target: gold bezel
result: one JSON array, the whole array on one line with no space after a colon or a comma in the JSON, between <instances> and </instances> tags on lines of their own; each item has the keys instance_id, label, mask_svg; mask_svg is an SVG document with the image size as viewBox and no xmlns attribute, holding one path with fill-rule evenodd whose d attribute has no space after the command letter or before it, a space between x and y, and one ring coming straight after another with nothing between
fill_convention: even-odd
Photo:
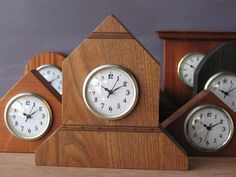
<instances>
[{"instance_id":1,"label":"gold bezel","mask_svg":"<svg viewBox=\"0 0 236 177\"><path fill-rule=\"evenodd\" d=\"M16 137L23 140L30 141L36 140L40 138L46 134L50 128L52 123L52 113L51 108L47 101L40 96L40 95L33 93L28 92L26 93L22 93L18 94L10 99L7 104L4 111L4 118L6 126L11 133ZM18 131L14 131L10 125L8 119L8 112L11 105L18 99L26 96L32 96L37 98L46 106L49 117L49 120L47 124L46 128L43 132L36 136L30 137L21 136L16 132Z\"/></svg>"},{"instance_id":2,"label":"gold bezel","mask_svg":"<svg viewBox=\"0 0 236 177\"><path fill-rule=\"evenodd\" d=\"M138 85L134 76L125 68L119 65L111 64L104 64L106 65L102 65L92 70L88 75L85 80L84 80L82 93L84 101L88 109L95 115L100 118L108 120L115 120L120 119L124 117L130 113L134 108L137 103L139 95ZM107 116L103 114L102 114L93 108L93 107L90 103L87 96L87 88L90 81L93 77L95 75L100 71L108 68L110 68L118 70L125 74L132 82L133 88L134 86L134 98L128 109L122 113L115 116Z\"/></svg>"},{"instance_id":3,"label":"gold bezel","mask_svg":"<svg viewBox=\"0 0 236 177\"><path fill-rule=\"evenodd\" d=\"M208 153L212 153L220 150L224 148L230 141L233 135L234 131L234 124L232 119L229 113L224 109L215 105L205 104L206 105L201 105L196 107L189 112L185 120L184 125L184 131L185 137L191 146L192 146L196 149L202 152ZM196 112L204 108L208 108L217 109L219 111L223 112L227 117L228 122L230 130L230 131L227 138L225 142L219 146L220 147L208 149L200 147L195 143L194 143L189 135L188 129L189 121L191 118L195 113Z\"/></svg>"},{"instance_id":4,"label":"gold bezel","mask_svg":"<svg viewBox=\"0 0 236 177\"><path fill-rule=\"evenodd\" d=\"M206 83L204 87L204 90L209 90L209 88L212 82L217 78L223 75L227 75L236 77L236 74L232 72L226 71L223 71L219 72L210 77ZM236 109L231 109L235 112L236 112ZM223 99L222 101L224 102ZM214 93L213 91L212 93Z\"/></svg>"},{"instance_id":5,"label":"gold bezel","mask_svg":"<svg viewBox=\"0 0 236 177\"><path fill-rule=\"evenodd\" d=\"M190 53L189 53L183 56L179 62L177 67L177 71L179 79L180 79L183 84L187 85L187 86L192 88L194 86L192 85L191 85L186 82L185 81L182 77L182 74L181 76L180 71L182 64L185 60L187 58L192 55L203 55L203 56L202 60L205 56L205 54L198 52L192 52ZM201 62L200 60L199 64Z\"/></svg>"}]
</instances>

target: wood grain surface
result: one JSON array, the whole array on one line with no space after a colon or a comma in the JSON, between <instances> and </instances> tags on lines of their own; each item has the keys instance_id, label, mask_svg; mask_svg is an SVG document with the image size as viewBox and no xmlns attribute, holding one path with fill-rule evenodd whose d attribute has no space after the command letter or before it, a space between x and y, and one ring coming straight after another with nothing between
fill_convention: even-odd
<instances>
[{"instance_id":1,"label":"wood grain surface","mask_svg":"<svg viewBox=\"0 0 236 177\"><path fill-rule=\"evenodd\" d=\"M0 101L0 118L1 116L0 123L0 152L34 152L35 149L51 134L58 128L61 123L61 103L59 97L55 97L52 93L53 88L51 87L49 83L45 81L45 80L38 72L33 70L25 74L9 91ZM53 114L53 121L52 126L47 134L41 138L37 140L32 141L28 141L20 140L10 133L5 124L4 119L4 113L5 107L9 100L14 96L21 93L24 93L27 92L35 93L41 96L48 102L51 107Z\"/></svg>"},{"instance_id":2,"label":"wood grain surface","mask_svg":"<svg viewBox=\"0 0 236 177\"><path fill-rule=\"evenodd\" d=\"M73 166L85 167L110 168L123 168L127 169L131 168L138 169L158 169L165 170L169 169L174 170L187 170L188 166L188 159L187 157L164 132L159 129L153 132L133 132L99 131L80 131L67 127L56 132L50 140L46 142L36 150L36 164L39 165ZM165 155L170 154L172 155Z\"/></svg>"},{"instance_id":3,"label":"wood grain surface","mask_svg":"<svg viewBox=\"0 0 236 177\"><path fill-rule=\"evenodd\" d=\"M234 126L236 126L236 113L235 113L226 105L212 93L207 91L202 91L197 95L180 108L163 122L162 125L173 137L186 151L190 156L226 156L230 157L232 156L236 156L236 137L235 132L229 144L224 148L223 149L213 153L203 153L195 149L190 145L185 137L184 132L184 123L185 119L190 111L194 108L200 105L207 104L212 104L222 108L226 110L230 115L231 116L234 123Z\"/></svg>"},{"instance_id":4,"label":"wood grain surface","mask_svg":"<svg viewBox=\"0 0 236 177\"><path fill-rule=\"evenodd\" d=\"M229 42L221 45L216 48L206 56L196 69L194 77L195 83L194 81L193 94L195 95L204 89L206 83L209 79L212 76L217 73L224 71L236 73L236 64L235 60L236 56L236 42Z\"/></svg>"},{"instance_id":5,"label":"wood grain surface","mask_svg":"<svg viewBox=\"0 0 236 177\"><path fill-rule=\"evenodd\" d=\"M114 16L109 16L96 28L89 38L83 41L66 59L63 64L63 122L67 124L88 125L106 125L129 126L158 126L159 122L159 94L160 66L150 54L128 31ZM83 82L88 74L95 68L105 64L117 64L123 66L131 72L137 80L140 92L138 102L133 111L123 119L115 121L104 120L97 117L88 110L83 100L82 93Z\"/></svg>"},{"instance_id":6,"label":"wood grain surface","mask_svg":"<svg viewBox=\"0 0 236 177\"><path fill-rule=\"evenodd\" d=\"M189 87L182 83L182 82L179 78L177 71L178 67L178 64L182 58L187 54L193 52L198 52L202 53L206 55L216 47L221 44L227 41L236 40L236 33L230 32L202 32L180 31L158 31L158 36L164 40L164 64L163 73L164 77L163 82L164 80L163 90L174 104L176 104L176 106L180 106L184 104L193 97L193 93L192 88Z\"/></svg>"},{"instance_id":7,"label":"wood grain surface","mask_svg":"<svg viewBox=\"0 0 236 177\"><path fill-rule=\"evenodd\" d=\"M63 125L36 150L36 165L43 165L71 166L94 167L152 169L157 169L188 170L188 157L184 151L171 137L165 130L158 128L159 122L159 95L160 89L159 85L160 75L160 69L159 65L154 59L114 16L108 16L83 43L78 46L67 58L63 64ZM109 63L121 65L132 72L138 82L140 94L137 105L133 111L123 119L115 121L102 120L93 115L86 107L82 97L82 89L83 83L87 75L95 68L101 65Z\"/></svg>"},{"instance_id":8,"label":"wood grain surface","mask_svg":"<svg viewBox=\"0 0 236 177\"><path fill-rule=\"evenodd\" d=\"M190 157L190 171L174 171L146 170L140 170L116 169L92 168L59 167L55 167L35 166L34 161L34 154L26 154L18 153L20 154L4 153L0 153L0 160L5 163L0 163L1 176L6 177L17 177L15 176L24 177L72 177L174 177L214 177L212 176L221 177L234 177L236 172L235 166L236 162L236 158L230 158L202 157Z\"/></svg>"},{"instance_id":9,"label":"wood grain surface","mask_svg":"<svg viewBox=\"0 0 236 177\"><path fill-rule=\"evenodd\" d=\"M27 64L25 68L25 73L28 73L26 72L31 71L38 68L39 67L43 65L47 65L51 64L57 66L58 68L62 68L62 63L65 58L63 55L57 52L43 52L30 58L28 63Z\"/></svg>"}]
</instances>

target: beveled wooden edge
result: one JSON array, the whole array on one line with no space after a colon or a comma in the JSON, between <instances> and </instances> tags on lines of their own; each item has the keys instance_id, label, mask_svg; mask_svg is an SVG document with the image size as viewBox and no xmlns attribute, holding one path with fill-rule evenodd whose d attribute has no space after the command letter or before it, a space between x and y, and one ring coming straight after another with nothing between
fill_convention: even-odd
<instances>
[{"instance_id":1,"label":"beveled wooden edge","mask_svg":"<svg viewBox=\"0 0 236 177\"><path fill-rule=\"evenodd\" d=\"M177 119L178 119L179 115L187 111L189 108L190 107L195 104L200 100L206 96L206 95L211 94L213 95L214 94L208 91L204 90L190 100L185 104L181 107L175 112L171 115L165 120L161 123L161 126L164 128L166 128L171 124Z\"/></svg>"},{"instance_id":2,"label":"beveled wooden edge","mask_svg":"<svg viewBox=\"0 0 236 177\"><path fill-rule=\"evenodd\" d=\"M33 70L31 71L34 76L49 90L60 103L62 102L62 95L61 95L57 92L55 88L53 88L51 84L36 70Z\"/></svg>"},{"instance_id":3,"label":"beveled wooden edge","mask_svg":"<svg viewBox=\"0 0 236 177\"><path fill-rule=\"evenodd\" d=\"M59 52L49 51L44 51L32 56L33 57L30 57L25 67L24 73L26 73L32 70L36 69L41 66L44 65L48 65L53 64L57 67L61 69L62 69L62 63L65 59L66 58L65 55ZM54 55L54 57L49 61L40 63L42 62L39 61L39 57L41 59L42 56L44 56L45 55ZM61 59L62 62L59 64L54 62L55 58L60 59Z\"/></svg>"},{"instance_id":4,"label":"beveled wooden edge","mask_svg":"<svg viewBox=\"0 0 236 177\"><path fill-rule=\"evenodd\" d=\"M236 39L236 32L232 32L214 31L171 31L159 30L161 31L156 31L156 32L161 39L168 39L191 40L223 40L221 41L228 40L232 40Z\"/></svg>"}]
</instances>

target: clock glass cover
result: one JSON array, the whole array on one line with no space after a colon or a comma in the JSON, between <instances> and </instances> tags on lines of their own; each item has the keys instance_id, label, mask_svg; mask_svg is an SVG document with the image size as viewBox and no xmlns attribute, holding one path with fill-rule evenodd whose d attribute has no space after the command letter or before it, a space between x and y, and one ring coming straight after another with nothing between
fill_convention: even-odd
<instances>
[{"instance_id":1,"label":"clock glass cover","mask_svg":"<svg viewBox=\"0 0 236 177\"><path fill-rule=\"evenodd\" d=\"M54 65L44 65L37 68L37 69L42 76L54 87L59 94L62 94L62 73L60 69Z\"/></svg>"},{"instance_id":2,"label":"clock glass cover","mask_svg":"<svg viewBox=\"0 0 236 177\"><path fill-rule=\"evenodd\" d=\"M23 93L18 95L17 95L10 100L7 105L5 109L5 113L4 116L7 127L12 134L21 139L28 140L33 140L37 139L41 137L47 132L50 127L52 119L52 113L50 107L46 101L41 97L35 94L29 93Z\"/></svg>"},{"instance_id":3,"label":"clock glass cover","mask_svg":"<svg viewBox=\"0 0 236 177\"><path fill-rule=\"evenodd\" d=\"M236 111L236 76L234 73L228 72L221 72L212 76L207 82L204 89L208 90L212 92L219 98L228 106L234 111Z\"/></svg>"},{"instance_id":4,"label":"clock glass cover","mask_svg":"<svg viewBox=\"0 0 236 177\"><path fill-rule=\"evenodd\" d=\"M213 105L203 105L197 107L190 112L186 118L184 127L185 129L185 136L190 144L197 149L203 152L214 152L222 148L227 145L227 144L230 140L233 134L234 128L233 122L229 114L223 109Z\"/></svg>"},{"instance_id":5,"label":"clock glass cover","mask_svg":"<svg viewBox=\"0 0 236 177\"><path fill-rule=\"evenodd\" d=\"M135 79L129 71L122 67L118 65L102 65L91 72L87 77L84 82L83 89L83 96L85 103L89 110L97 116L103 118L111 120L121 118L128 114L135 106L138 98L138 87Z\"/></svg>"},{"instance_id":6,"label":"clock glass cover","mask_svg":"<svg viewBox=\"0 0 236 177\"><path fill-rule=\"evenodd\" d=\"M194 73L197 67L201 61L205 56L204 54L200 53L190 53L186 55L180 60L180 61L178 65L178 73L179 77L182 82L190 87L193 87L194 81Z\"/></svg>"}]
</instances>

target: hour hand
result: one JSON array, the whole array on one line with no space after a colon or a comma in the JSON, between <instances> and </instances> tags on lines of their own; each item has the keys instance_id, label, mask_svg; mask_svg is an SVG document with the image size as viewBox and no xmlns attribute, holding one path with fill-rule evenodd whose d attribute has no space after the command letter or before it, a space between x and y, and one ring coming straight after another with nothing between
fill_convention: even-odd
<instances>
[{"instance_id":1,"label":"hour hand","mask_svg":"<svg viewBox=\"0 0 236 177\"><path fill-rule=\"evenodd\" d=\"M109 92L111 91L107 88L103 86L101 86L105 91Z\"/></svg>"}]
</instances>

